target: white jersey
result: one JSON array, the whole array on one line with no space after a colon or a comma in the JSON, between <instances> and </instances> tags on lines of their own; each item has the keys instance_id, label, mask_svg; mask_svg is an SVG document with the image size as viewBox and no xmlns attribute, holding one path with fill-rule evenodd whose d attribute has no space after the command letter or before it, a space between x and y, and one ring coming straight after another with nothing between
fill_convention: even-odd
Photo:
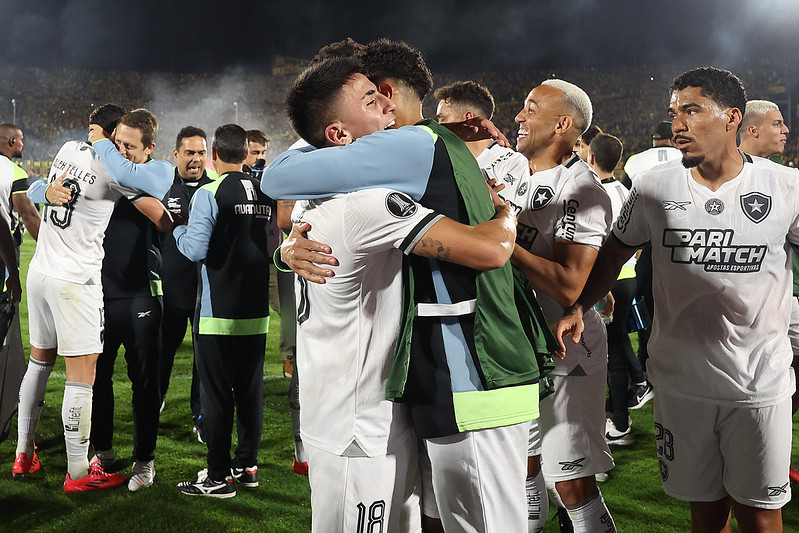
<instances>
[{"instance_id":1,"label":"white jersey","mask_svg":"<svg viewBox=\"0 0 799 533\"><path fill-rule=\"evenodd\" d=\"M630 190L618 180L614 178L609 178L601 182L605 189L611 201L612 219L614 222L620 214L623 206L629 196ZM623 272L627 269L635 267L637 261L634 254L623 266ZM631 274L625 277L634 277L634 269Z\"/></svg>"},{"instance_id":2,"label":"white jersey","mask_svg":"<svg viewBox=\"0 0 799 533\"><path fill-rule=\"evenodd\" d=\"M496 179L497 184L504 183L508 189L517 187L519 181L530 173L529 162L525 156L509 148L503 147L494 142L481 152L476 159L486 179Z\"/></svg>"},{"instance_id":3,"label":"white jersey","mask_svg":"<svg viewBox=\"0 0 799 533\"><path fill-rule=\"evenodd\" d=\"M655 314L649 349L648 375L657 389L677 396L725 405L758 407L774 404L790 396L794 390L793 375L789 370L792 354L787 334L790 313L791 273L790 243L799 244L799 182L795 171L756 157L756 164L746 162L741 173L714 192L696 182L677 160L649 171L636 183L620 217L613 225L613 234L624 244L636 247L649 240L652 244Z\"/></svg>"},{"instance_id":4,"label":"white jersey","mask_svg":"<svg viewBox=\"0 0 799 533\"><path fill-rule=\"evenodd\" d=\"M502 191L499 195L511 202L517 212L517 244L537 256L554 261L554 244L556 240L563 240L600 249L612 223L610 199L592 169L575 154L566 162L553 168L525 176L516 187ZM607 364L606 329L598 314L592 309L585 314L585 330L580 344L567 343L567 356L563 359L555 359L554 375L590 374L605 368ZM548 322L553 323L563 316L563 307L544 293L538 290L537 297Z\"/></svg>"},{"instance_id":5,"label":"white jersey","mask_svg":"<svg viewBox=\"0 0 799 533\"><path fill-rule=\"evenodd\" d=\"M624 167L624 171L633 181L644 172L664 163L675 160L682 159L682 154L677 148L669 146L658 146L633 155L629 157Z\"/></svg>"},{"instance_id":6,"label":"white jersey","mask_svg":"<svg viewBox=\"0 0 799 533\"><path fill-rule=\"evenodd\" d=\"M13 183L16 177L16 173L21 169L7 157L0 154L0 216L11 226L11 207L10 203Z\"/></svg>"},{"instance_id":7,"label":"white jersey","mask_svg":"<svg viewBox=\"0 0 799 533\"><path fill-rule=\"evenodd\" d=\"M297 201L292 216L293 221L305 221L311 224L308 238L329 244L340 262L333 277L327 279L325 284L308 283L298 277L296 295L298 304L297 363L300 374L301 431L304 442L333 454L377 456L385 454L388 441L401 438L411 430L403 405L386 400L386 385L402 315L402 252L409 253L440 216L414 202L405 194L384 189L369 189L317 201Z\"/></svg>"},{"instance_id":8,"label":"white jersey","mask_svg":"<svg viewBox=\"0 0 799 533\"><path fill-rule=\"evenodd\" d=\"M130 199L140 196L139 192L124 187L112 180L102 162L91 145L85 142L69 141L62 146L55 158L48 177L49 184L66 172L63 185L72 190L72 200L65 206L46 206L43 212L39 235L35 252L30 264L30 268L55 278L80 284L101 282L100 272L104 255L103 246L104 234L117 199L124 196Z\"/></svg>"}]
</instances>

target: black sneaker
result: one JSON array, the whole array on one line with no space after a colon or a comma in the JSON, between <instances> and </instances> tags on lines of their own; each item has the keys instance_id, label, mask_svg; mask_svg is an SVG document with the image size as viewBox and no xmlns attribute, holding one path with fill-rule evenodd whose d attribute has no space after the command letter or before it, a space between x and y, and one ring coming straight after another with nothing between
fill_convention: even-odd
<instances>
[{"instance_id":1,"label":"black sneaker","mask_svg":"<svg viewBox=\"0 0 799 533\"><path fill-rule=\"evenodd\" d=\"M254 466L241 468L233 467L231 470L232 477L243 486L249 488L254 488L259 486L257 465Z\"/></svg>"},{"instance_id":2,"label":"black sneaker","mask_svg":"<svg viewBox=\"0 0 799 533\"><path fill-rule=\"evenodd\" d=\"M642 384L634 384L631 389L628 404L628 408L634 410L640 409L642 407L650 400L654 397L655 392L653 386L647 381Z\"/></svg>"},{"instance_id":3,"label":"black sneaker","mask_svg":"<svg viewBox=\"0 0 799 533\"><path fill-rule=\"evenodd\" d=\"M228 476L222 481L214 481L209 478L207 469L202 469L198 474L196 480L182 482L177 485L178 490L185 494L221 498L230 498L236 496L236 491L233 485L233 478Z\"/></svg>"}]
</instances>

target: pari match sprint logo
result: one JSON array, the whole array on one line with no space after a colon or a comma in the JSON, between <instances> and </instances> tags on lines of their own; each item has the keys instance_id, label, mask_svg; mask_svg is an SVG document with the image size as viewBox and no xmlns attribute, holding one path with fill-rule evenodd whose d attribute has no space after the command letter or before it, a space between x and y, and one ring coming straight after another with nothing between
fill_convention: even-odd
<instances>
[{"instance_id":1,"label":"pari match sprint logo","mask_svg":"<svg viewBox=\"0 0 799 533\"><path fill-rule=\"evenodd\" d=\"M689 264L693 263L703 265L705 272L759 272L768 247L764 245L740 245L734 244L734 230L684 229L664 229L663 246L671 249L671 259L673 263Z\"/></svg>"}]
</instances>

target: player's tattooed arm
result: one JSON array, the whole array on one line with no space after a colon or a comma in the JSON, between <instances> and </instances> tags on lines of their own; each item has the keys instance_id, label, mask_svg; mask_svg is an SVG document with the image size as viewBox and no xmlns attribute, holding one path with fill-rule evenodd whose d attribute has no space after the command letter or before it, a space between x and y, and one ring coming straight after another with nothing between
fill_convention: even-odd
<instances>
[{"instance_id":1,"label":"player's tattooed arm","mask_svg":"<svg viewBox=\"0 0 799 533\"><path fill-rule=\"evenodd\" d=\"M291 220L291 215L295 202L294 200L277 200L277 224L280 229L286 232L290 232L292 227Z\"/></svg>"},{"instance_id":2,"label":"player's tattooed arm","mask_svg":"<svg viewBox=\"0 0 799 533\"><path fill-rule=\"evenodd\" d=\"M441 218L428 230L411 251L416 255L448 261L479 270L489 270L502 267L506 264L512 253L516 236L516 219L508 205L497 205L497 212L494 218L476 226L465 225L448 218Z\"/></svg>"},{"instance_id":3,"label":"player's tattooed arm","mask_svg":"<svg viewBox=\"0 0 799 533\"><path fill-rule=\"evenodd\" d=\"M451 247L446 246L440 241L425 235L414 249L413 253L420 256L448 261L452 251Z\"/></svg>"}]
</instances>

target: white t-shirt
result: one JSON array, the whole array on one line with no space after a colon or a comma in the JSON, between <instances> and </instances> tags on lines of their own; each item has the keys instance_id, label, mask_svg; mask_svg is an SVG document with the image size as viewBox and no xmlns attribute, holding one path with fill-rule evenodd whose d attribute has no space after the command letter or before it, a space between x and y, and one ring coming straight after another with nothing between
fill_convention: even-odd
<instances>
[{"instance_id":1,"label":"white t-shirt","mask_svg":"<svg viewBox=\"0 0 799 533\"><path fill-rule=\"evenodd\" d=\"M615 179L603 180L602 183L611 201L612 215L612 220L615 221L621 212L623 206L629 195L630 191L619 181ZM634 254L623 266L622 268L635 267L637 261Z\"/></svg>"},{"instance_id":2,"label":"white t-shirt","mask_svg":"<svg viewBox=\"0 0 799 533\"><path fill-rule=\"evenodd\" d=\"M614 223L613 234L624 244L636 247L647 241L652 241L653 285L655 316L649 350L648 374L656 388L681 397L723 405L755 407L774 404L789 397L794 389L793 374L788 370L793 357L787 334L790 313L791 261L788 242L799 243L799 181L795 171L756 157L756 164L746 162L741 173L714 192L696 182L678 160L649 171L636 183L619 219Z\"/></svg>"},{"instance_id":3,"label":"white t-shirt","mask_svg":"<svg viewBox=\"0 0 799 533\"><path fill-rule=\"evenodd\" d=\"M11 226L11 196L13 183L16 177L16 172L19 172L19 167L7 157L0 155L0 216Z\"/></svg>"},{"instance_id":4,"label":"white t-shirt","mask_svg":"<svg viewBox=\"0 0 799 533\"><path fill-rule=\"evenodd\" d=\"M515 204L517 211L517 244L537 256L554 261L554 244L556 240L563 240L600 249L612 223L610 199L593 170L575 155L564 164L524 177L515 188L502 191L499 195ZM590 374L600 370L607 365L606 329L596 311L590 310L585 315L585 330L580 344L567 343L567 356L563 359L555 359L554 375ZM563 316L564 307L539 290L536 295L548 322L553 323Z\"/></svg>"},{"instance_id":5,"label":"white t-shirt","mask_svg":"<svg viewBox=\"0 0 799 533\"><path fill-rule=\"evenodd\" d=\"M72 200L66 206L46 206L43 212L36 249L29 268L58 279L80 284L101 282L100 272L104 255L103 246L104 233L117 200L123 196L131 200L142 194L124 187L113 181L92 146L85 142L69 141L62 146L54 160L47 181L51 183L66 171L63 186L72 188Z\"/></svg>"},{"instance_id":6,"label":"white t-shirt","mask_svg":"<svg viewBox=\"0 0 799 533\"><path fill-rule=\"evenodd\" d=\"M644 172L664 163L682 158L682 154L677 148L669 146L654 147L634 155L630 156L625 165L624 170L633 182Z\"/></svg>"},{"instance_id":7,"label":"white t-shirt","mask_svg":"<svg viewBox=\"0 0 799 533\"><path fill-rule=\"evenodd\" d=\"M491 178L496 179L498 185L504 183L508 189L517 187L519 180L529 175L530 172L528 159L523 155L509 148L503 147L494 142L481 152L476 159L480 168L482 169L487 179Z\"/></svg>"},{"instance_id":8,"label":"white t-shirt","mask_svg":"<svg viewBox=\"0 0 799 533\"><path fill-rule=\"evenodd\" d=\"M419 240L441 217L418 204L405 194L384 189L369 189L316 201L297 201L292 216L293 221L305 221L312 225L307 237L330 245L339 262L334 277L326 279L326 284L314 284L298 278L296 288L298 310L297 347L297 363L300 373L301 433L305 442L333 454L378 456L385 454L389 438L406 438L410 427L403 405L386 400L386 385L402 315L402 253L410 253Z\"/></svg>"}]
</instances>

